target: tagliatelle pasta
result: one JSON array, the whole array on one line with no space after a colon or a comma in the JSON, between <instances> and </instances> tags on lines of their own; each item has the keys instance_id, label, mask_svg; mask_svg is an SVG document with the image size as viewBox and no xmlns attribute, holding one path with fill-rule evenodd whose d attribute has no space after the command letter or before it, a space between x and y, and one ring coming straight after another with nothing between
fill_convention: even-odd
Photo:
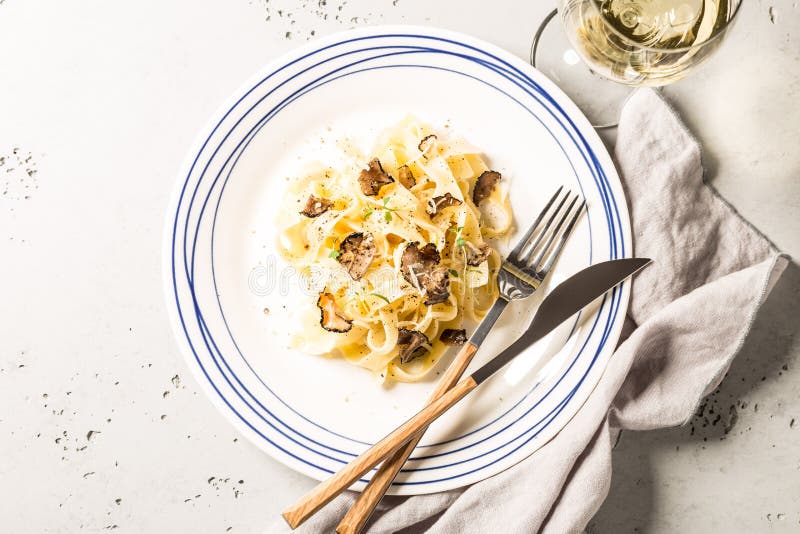
<instances>
[{"instance_id":1,"label":"tagliatelle pasta","mask_svg":"<svg viewBox=\"0 0 800 534\"><path fill-rule=\"evenodd\" d=\"M291 181L279 220L278 250L287 261L307 277L310 294L292 338L293 347L312 354L339 354L350 362L373 371L381 379L410 382L425 376L447 348L444 341L462 340L464 320L479 321L498 297L495 279L501 257L484 239L507 235L513 220L506 189L499 174L489 169L478 151L449 132L436 131L411 116L380 134L368 158L355 157L342 168L323 167Z\"/></svg>"}]
</instances>

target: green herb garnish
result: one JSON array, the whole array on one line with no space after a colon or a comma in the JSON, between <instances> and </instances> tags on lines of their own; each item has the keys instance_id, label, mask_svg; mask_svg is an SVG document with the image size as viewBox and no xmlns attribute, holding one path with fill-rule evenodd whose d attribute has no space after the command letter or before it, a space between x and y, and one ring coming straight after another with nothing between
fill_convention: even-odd
<instances>
[{"instance_id":1,"label":"green herb garnish","mask_svg":"<svg viewBox=\"0 0 800 534\"><path fill-rule=\"evenodd\" d=\"M383 211L384 213L383 217L386 222L391 222L393 217L392 213L396 210L388 207L391 196L387 196L382 199L382 206L376 209L371 207L365 208L363 218L365 220L376 211Z\"/></svg>"},{"instance_id":2,"label":"green herb garnish","mask_svg":"<svg viewBox=\"0 0 800 534\"><path fill-rule=\"evenodd\" d=\"M463 232L464 226L459 226L454 229L449 227L448 231L455 233L455 244L459 247L465 247L466 243L465 239L461 235L462 230Z\"/></svg>"},{"instance_id":3,"label":"green herb garnish","mask_svg":"<svg viewBox=\"0 0 800 534\"><path fill-rule=\"evenodd\" d=\"M383 295L375 292L369 294L376 297L377 297L383 300L388 304L390 304L391 303L389 299Z\"/></svg>"},{"instance_id":4,"label":"green herb garnish","mask_svg":"<svg viewBox=\"0 0 800 534\"><path fill-rule=\"evenodd\" d=\"M457 271L453 269L449 269L449 274L455 277L458 277L458 273Z\"/></svg>"},{"instance_id":5,"label":"green herb garnish","mask_svg":"<svg viewBox=\"0 0 800 534\"><path fill-rule=\"evenodd\" d=\"M334 258L334 259L338 258L341 254L338 250L332 249L331 248L329 255L330 258Z\"/></svg>"}]
</instances>

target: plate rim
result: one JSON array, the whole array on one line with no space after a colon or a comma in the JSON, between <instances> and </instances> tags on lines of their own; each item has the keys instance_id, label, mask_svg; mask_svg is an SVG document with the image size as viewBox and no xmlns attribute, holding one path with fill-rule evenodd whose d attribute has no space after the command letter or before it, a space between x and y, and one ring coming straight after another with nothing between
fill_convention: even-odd
<instances>
[{"instance_id":1,"label":"plate rim","mask_svg":"<svg viewBox=\"0 0 800 534\"><path fill-rule=\"evenodd\" d=\"M277 461L314 479L321 480L318 469L290 459L280 453L262 439L258 439L251 428L231 414L231 407L227 406L214 387L211 379L201 370L181 324L173 283L173 234L183 189L196 159L219 125L242 97L267 75L292 61L331 45L359 37L390 37L394 35L410 37L414 34L454 40L456 44L469 46L509 63L529 76L563 109L564 115L571 120L576 131L583 136L586 145L596 156L600 167L606 175L611 195L618 205L619 229L627 246L621 257L630 257L632 250L630 220L625 191L607 148L589 122L567 95L542 73L520 58L498 46L467 34L429 26L409 25L379 25L336 32L304 44L279 55L259 69L226 98L212 114L191 143L178 173L167 209L163 236L162 271L166 303L174 335L186 362L206 395L227 420L255 445ZM408 495L431 493L459 487L476 482L503 471L527 457L549 441L567 425L595 389L606 367L621 332L630 296L630 282L621 285L619 307L624 313L612 321L605 345L596 357L604 359L591 386L585 388L583 398L569 403L573 409L565 418L564 424L542 441L539 447L510 464L482 475L473 480L468 477L453 484L430 482L423 485L392 485L389 494ZM353 488L363 487L363 482Z\"/></svg>"}]
</instances>

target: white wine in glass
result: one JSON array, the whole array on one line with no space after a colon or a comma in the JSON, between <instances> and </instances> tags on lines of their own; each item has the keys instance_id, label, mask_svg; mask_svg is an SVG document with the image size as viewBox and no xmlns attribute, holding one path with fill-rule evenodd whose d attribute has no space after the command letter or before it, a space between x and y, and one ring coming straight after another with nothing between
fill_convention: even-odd
<instances>
[{"instance_id":1,"label":"white wine in glass","mask_svg":"<svg viewBox=\"0 0 800 534\"><path fill-rule=\"evenodd\" d=\"M739 7L741 0L560 0L558 9L568 38L575 50L592 71L613 81L632 86L662 86L681 79L716 50Z\"/></svg>"}]
</instances>

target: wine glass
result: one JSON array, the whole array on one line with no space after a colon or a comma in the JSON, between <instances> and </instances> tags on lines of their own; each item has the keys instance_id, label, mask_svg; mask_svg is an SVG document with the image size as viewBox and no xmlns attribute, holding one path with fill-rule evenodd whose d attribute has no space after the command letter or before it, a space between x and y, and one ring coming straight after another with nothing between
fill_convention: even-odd
<instances>
[{"instance_id":1,"label":"wine glass","mask_svg":"<svg viewBox=\"0 0 800 534\"><path fill-rule=\"evenodd\" d=\"M680 80L718 49L738 13L742 0L558 0L558 8L549 14L536 33L531 50L531 63L556 81L586 114L596 128L615 127L620 108L632 87L661 86ZM556 15L561 19L563 31L548 24Z\"/></svg>"}]
</instances>

